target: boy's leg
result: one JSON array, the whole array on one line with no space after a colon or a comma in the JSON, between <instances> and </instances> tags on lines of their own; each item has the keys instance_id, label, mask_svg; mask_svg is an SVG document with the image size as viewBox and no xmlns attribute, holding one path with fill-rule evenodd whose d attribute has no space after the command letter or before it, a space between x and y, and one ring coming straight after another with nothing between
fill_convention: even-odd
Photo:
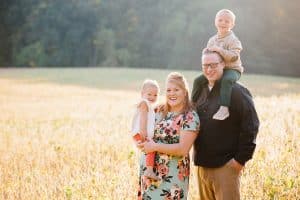
<instances>
[{"instance_id":1,"label":"boy's leg","mask_svg":"<svg viewBox=\"0 0 300 200\"><path fill-rule=\"evenodd\" d=\"M232 87L235 82L239 79L241 75L238 71L230 69L225 69L221 80L220 99L220 107L216 114L214 114L213 119L219 120L223 120L229 117L229 108L231 100Z\"/></svg>"},{"instance_id":2,"label":"boy's leg","mask_svg":"<svg viewBox=\"0 0 300 200\"><path fill-rule=\"evenodd\" d=\"M208 81L207 81L206 77L202 74L196 78L193 83L192 93L191 96L192 102L197 102L198 98L199 97L204 86Z\"/></svg>"},{"instance_id":3,"label":"boy's leg","mask_svg":"<svg viewBox=\"0 0 300 200\"><path fill-rule=\"evenodd\" d=\"M224 72L223 76L221 80L220 98L220 105L223 106L230 107L231 98L232 88L234 83L239 80L239 79L241 75L237 70L227 69L225 69Z\"/></svg>"}]
</instances>

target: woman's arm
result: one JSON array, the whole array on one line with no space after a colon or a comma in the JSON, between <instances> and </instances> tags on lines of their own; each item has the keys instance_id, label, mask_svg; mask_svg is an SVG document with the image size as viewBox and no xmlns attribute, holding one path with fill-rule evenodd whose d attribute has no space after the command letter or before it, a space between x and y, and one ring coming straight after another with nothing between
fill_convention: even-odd
<instances>
[{"instance_id":1,"label":"woman's arm","mask_svg":"<svg viewBox=\"0 0 300 200\"><path fill-rule=\"evenodd\" d=\"M197 136L197 131L182 131L181 129L180 135L180 139L179 143L171 144L167 144L155 143L151 138L150 140L145 142L138 145L140 149L141 149L146 153L152 152L156 151L159 152L176 156L184 156L188 154L190 150L190 149L194 142Z\"/></svg>"}]
</instances>

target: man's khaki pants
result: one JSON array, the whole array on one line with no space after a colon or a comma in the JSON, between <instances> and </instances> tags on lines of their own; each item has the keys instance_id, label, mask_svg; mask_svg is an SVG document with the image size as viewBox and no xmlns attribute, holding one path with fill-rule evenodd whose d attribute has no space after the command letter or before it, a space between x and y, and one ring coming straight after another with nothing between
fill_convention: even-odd
<instances>
[{"instance_id":1,"label":"man's khaki pants","mask_svg":"<svg viewBox=\"0 0 300 200\"><path fill-rule=\"evenodd\" d=\"M201 200L240 200L240 190L239 192L240 184L240 175L241 173L231 166L229 162L221 167L217 168L207 168L198 166L196 169L197 171L198 184L200 197Z\"/></svg>"}]
</instances>

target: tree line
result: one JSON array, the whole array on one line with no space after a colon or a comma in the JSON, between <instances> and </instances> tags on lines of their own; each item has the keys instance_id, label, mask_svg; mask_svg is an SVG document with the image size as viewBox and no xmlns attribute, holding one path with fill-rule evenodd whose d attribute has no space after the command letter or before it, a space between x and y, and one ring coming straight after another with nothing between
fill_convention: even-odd
<instances>
[{"instance_id":1,"label":"tree line","mask_svg":"<svg viewBox=\"0 0 300 200\"><path fill-rule=\"evenodd\" d=\"M219 0L213 1L206 0L202 1L192 0L188 1L174 0L88 0L2 0L0 4L0 66L5 67L23 67L86 66L168 68L181 69L200 69L201 61L201 51L205 47L209 37L215 34L214 19L216 12L222 8L230 8L237 16L234 31L243 44L242 61L247 73L257 73L299 76L300 72L298 55L300 48L300 42L297 38L300 29L297 22L299 15L297 1L270 0L262 1L255 0L243 2L234 0L224 1Z\"/></svg>"}]
</instances>

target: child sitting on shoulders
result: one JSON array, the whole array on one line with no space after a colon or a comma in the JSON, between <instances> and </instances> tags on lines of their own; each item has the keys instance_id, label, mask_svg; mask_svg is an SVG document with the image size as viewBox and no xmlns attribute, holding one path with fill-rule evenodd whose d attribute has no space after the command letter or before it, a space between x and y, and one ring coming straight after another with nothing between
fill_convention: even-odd
<instances>
[{"instance_id":1,"label":"child sitting on shoulders","mask_svg":"<svg viewBox=\"0 0 300 200\"><path fill-rule=\"evenodd\" d=\"M213 119L219 120L223 120L230 116L229 110L231 99L232 86L240 77L244 70L241 62L240 55L242 48L241 42L239 40L235 35L232 30L235 24L235 16L233 12L227 9L222 9L216 14L215 21L215 25L217 29L217 34L210 38L207 44L207 49L211 51L215 51L219 53L224 59L225 63L225 67L223 76L221 80L220 101L220 106L217 112L213 115ZM194 103L201 93L204 86L208 82L204 75L201 75L195 79L194 82L192 94L192 100ZM213 70L212 66L209 67Z\"/></svg>"}]
</instances>

